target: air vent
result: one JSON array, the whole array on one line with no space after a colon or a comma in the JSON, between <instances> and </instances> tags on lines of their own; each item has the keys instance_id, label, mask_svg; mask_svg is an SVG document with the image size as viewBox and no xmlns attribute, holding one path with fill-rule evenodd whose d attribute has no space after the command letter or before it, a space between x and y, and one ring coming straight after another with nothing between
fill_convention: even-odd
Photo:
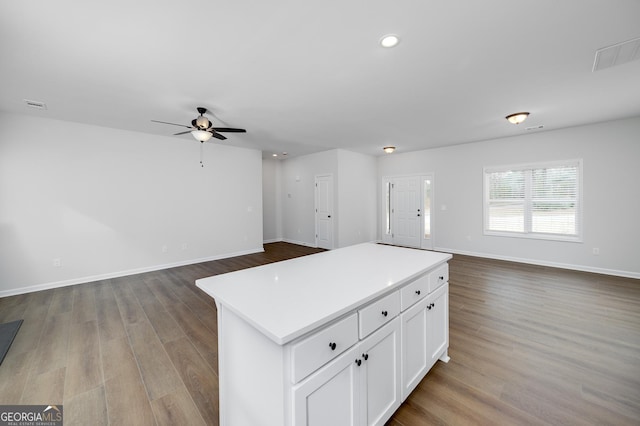
<instances>
[{"instance_id":1,"label":"air vent","mask_svg":"<svg viewBox=\"0 0 640 426\"><path fill-rule=\"evenodd\" d=\"M596 51L593 68L593 72L619 65L636 60L640 59L640 38L634 39L603 48Z\"/></svg>"},{"instance_id":2,"label":"air vent","mask_svg":"<svg viewBox=\"0 0 640 426\"><path fill-rule=\"evenodd\" d=\"M46 110L47 108L46 104L44 102L29 100L25 99L24 101L28 107L42 110Z\"/></svg>"},{"instance_id":3,"label":"air vent","mask_svg":"<svg viewBox=\"0 0 640 426\"><path fill-rule=\"evenodd\" d=\"M536 125L538 126L534 126L526 127L525 129L526 131L530 131L542 129L544 128L544 125Z\"/></svg>"}]
</instances>

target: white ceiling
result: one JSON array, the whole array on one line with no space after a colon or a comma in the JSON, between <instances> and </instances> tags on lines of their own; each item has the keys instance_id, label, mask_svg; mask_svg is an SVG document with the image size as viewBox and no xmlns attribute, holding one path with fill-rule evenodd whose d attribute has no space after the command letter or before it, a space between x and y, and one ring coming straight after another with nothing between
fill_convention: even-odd
<instances>
[{"instance_id":1,"label":"white ceiling","mask_svg":"<svg viewBox=\"0 0 640 426\"><path fill-rule=\"evenodd\" d=\"M528 133L523 127L544 125L543 131L607 120L640 115L640 60L592 73L595 50L640 36L640 1L636 0L414 0L326 0L318 1L274 0L88 1L74 0L17 0L0 2L0 110L168 136L181 128L151 122L152 119L187 124L197 116L196 106L205 106L214 113L216 126L247 128L247 134L229 134L224 144L261 149L265 156L286 151L293 156L337 148L382 156L382 146L392 144L402 152ZM382 34L397 33L402 41L394 49L384 49L377 44ZM509 125L504 115L523 110L532 114L522 126ZM46 112L26 107L24 99L46 102ZM198 143L188 134L175 137L177 143Z\"/></svg>"}]
</instances>

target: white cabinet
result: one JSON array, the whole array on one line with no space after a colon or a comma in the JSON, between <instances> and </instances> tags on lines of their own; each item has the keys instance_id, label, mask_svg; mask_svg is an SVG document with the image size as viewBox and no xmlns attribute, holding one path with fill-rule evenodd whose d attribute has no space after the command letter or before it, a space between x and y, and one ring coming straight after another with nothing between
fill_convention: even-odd
<instances>
[{"instance_id":1,"label":"white cabinet","mask_svg":"<svg viewBox=\"0 0 640 426\"><path fill-rule=\"evenodd\" d=\"M214 298L218 309L219 402L221 425L300 426L350 426L383 425L438 359L447 360L448 334L448 254L368 243L198 280L196 284Z\"/></svg>"},{"instance_id":2,"label":"white cabinet","mask_svg":"<svg viewBox=\"0 0 640 426\"><path fill-rule=\"evenodd\" d=\"M400 375L400 327L397 317L371 335L293 389L295 425L382 425L401 404Z\"/></svg>"},{"instance_id":3,"label":"white cabinet","mask_svg":"<svg viewBox=\"0 0 640 426\"><path fill-rule=\"evenodd\" d=\"M406 399L433 365L439 357L448 362L447 350L448 346L448 284L444 284L439 289L411 307L400 315L402 339L402 400Z\"/></svg>"}]
</instances>

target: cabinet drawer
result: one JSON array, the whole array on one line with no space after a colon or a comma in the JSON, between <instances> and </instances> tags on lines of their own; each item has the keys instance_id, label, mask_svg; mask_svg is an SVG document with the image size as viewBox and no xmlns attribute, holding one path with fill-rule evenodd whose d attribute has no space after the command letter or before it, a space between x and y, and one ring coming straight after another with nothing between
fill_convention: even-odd
<instances>
[{"instance_id":1,"label":"cabinet drawer","mask_svg":"<svg viewBox=\"0 0 640 426\"><path fill-rule=\"evenodd\" d=\"M419 277L401 289L401 311L404 311L418 301L422 299L428 295L429 291L429 276L425 274L424 276Z\"/></svg>"},{"instance_id":2,"label":"cabinet drawer","mask_svg":"<svg viewBox=\"0 0 640 426\"><path fill-rule=\"evenodd\" d=\"M358 336L357 313L353 314L321 330L293 345L291 350L292 370L292 374L293 384L298 382L346 350L358 341Z\"/></svg>"},{"instance_id":3,"label":"cabinet drawer","mask_svg":"<svg viewBox=\"0 0 640 426\"><path fill-rule=\"evenodd\" d=\"M400 292L396 291L358 311L359 321L359 337L362 339L383 325L390 321L400 313Z\"/></svg>"},{"instance_id":4,"label":"cabinet drawer","mask_svg":"<svg viewBox=\"0 0 640 426\"><path fill-rule=\"evenodd\" d=\"M446 282L448 282L449 278L449 271L448 264L446 263L439 267L429 274L429 294L441 286Z\"/></svg>"}]
</instances>

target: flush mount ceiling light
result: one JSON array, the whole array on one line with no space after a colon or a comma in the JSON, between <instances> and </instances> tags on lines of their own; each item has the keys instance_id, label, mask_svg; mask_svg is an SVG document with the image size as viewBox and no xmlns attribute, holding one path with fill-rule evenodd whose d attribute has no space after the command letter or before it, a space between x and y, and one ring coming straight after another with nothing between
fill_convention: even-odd
<instances>
[{"instance_id":1,"label":"flush mount ceiling light","mask_svg":"<svg viewBox=\"0 0 640 426\"><path fill-rule=\"evenodd\" d=\"M530 113L528 112L519 112L517 113L511 114L505 117L510 123L515 124L519 124L525 121Z\"/></svg>"},{"instance_id":2,"label":"flush mount ceiling light","mask_svg":"<svg viewBox=\"0 0 640 426\"><path fill-rule=\"evenodd\" d=\"M387 146L383 148L383 151L388 154L393 153L395 151L396 147L394 146Z\"/></svg>"},{"instance_id":3,"label":"flush mount ceiling light","mask_svg":"<svg viewBox=\"0 0 640 426\"><path fill-rule=\"evenodd\" d=\"M389 48L396 46L399 42L400 40L398 36L394 34L389 34L384 36L380 39L380 43L382 47Z\"/></svg>"}]
</instances>

